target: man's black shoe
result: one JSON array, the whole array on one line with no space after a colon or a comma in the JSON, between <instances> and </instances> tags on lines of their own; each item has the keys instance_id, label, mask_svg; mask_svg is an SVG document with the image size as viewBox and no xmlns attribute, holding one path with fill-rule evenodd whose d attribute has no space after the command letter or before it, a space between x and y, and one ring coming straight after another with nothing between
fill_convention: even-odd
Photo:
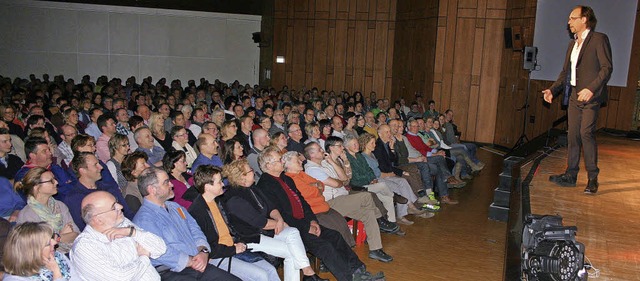
<instances>
[{"instance_id":1,"label":"man's black shoe","mask_svg":"<svg viewBox=\"0 0 640 281\"><path fill-rule=\"evenodd\" d=\"M588 182L587 186L584 191L585 194L594 195L596 194L599 186L597 179L597 177L593 179L589 179Z\"/></svg>"},{"instance_id":2,"label":"man's black shoe","mask_svg":"<svg viewBox=\"0 0 640 281\"><path fill-rule=\"evenodd\" d=\"M550 181L560 186L565 187L575 187L576 185L576 177L565 173L566 174L554 175L553 175L549 177L549 181Z\"/></svg>"},{"instance_id":3,"label":"man's black shoe","mask_svg":"<svg viewBox=\"0 0 640 281\"><path fill-rule=\"evenodd\" d=\"M393 257L384 252L382 249L378 249L378 250L369 251L369 258L378 260L385 263L390 262L393 260Z\"/></svg>"},{"instance_id":4,"label":"man's black shoe","mask_svg":"<svg viewBox=\"0 0 640 281\"><path fill-rule=\"evenodd\" d=\"M382 232L391 233L397 230L398 226L395 224L381 217L377 219L379 226L379 227Z\"/></svg>"},{"instance_id":5,"label":"man's black shoe","mask_svg":"<svg viewBox=\"0 0 640 281\"><path fill-rule=\"evenodd\" d=\"M316 274L310 276L306 276L306 274L302 279L302 281L329 281L329 279L325 279L321 278Z\"/></svg>"}]
</instances>

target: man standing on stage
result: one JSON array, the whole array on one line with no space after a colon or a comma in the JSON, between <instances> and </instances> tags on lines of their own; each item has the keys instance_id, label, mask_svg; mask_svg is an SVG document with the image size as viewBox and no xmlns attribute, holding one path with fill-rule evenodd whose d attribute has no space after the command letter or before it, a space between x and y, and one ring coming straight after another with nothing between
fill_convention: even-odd
<instances>
[{"instance_id":1,"label":"man standing on stage","mask_svg":"<svg viewBox=\"0 0 640 281\"><path fill-rule=\"evenodd\" d=\"M607 35L595 31L597 20L592 9L587 6L576 6L569 15L568 25L575 38L569 44L563 69L557 80L550 88L543 91L545 101L551 103L554 97L563 92L567 83L571 85L570 91L565 91L565 99L568 98L568 167L564 174L550 176L549 180L561 186L570 187L576 186L576 181L579 170L580 151L581 145L584 149L585 166L588 173L588 183L584 193L589 194L596 194L598 187L597 177L599 172L597 165L597 150L595 134L598 112L601 104L607 100L607 92L606 85L612 73L612 59L610 43ZM575 93L569 96L571 92Z\"/></svg>"}]
</instances>

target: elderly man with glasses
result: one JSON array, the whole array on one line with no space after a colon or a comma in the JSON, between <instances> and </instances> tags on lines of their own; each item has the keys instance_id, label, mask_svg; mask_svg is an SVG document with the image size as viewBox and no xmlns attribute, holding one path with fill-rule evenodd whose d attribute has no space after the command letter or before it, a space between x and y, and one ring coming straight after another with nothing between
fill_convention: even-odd
<instances>
[{"instance_id":1,"label":"elderly man with glasses","mask_svg":"<svg viewBox=\"0 0 640 281\"><path fill-rule=\"evenodd\" d=\"M140 228L123 216L122 206L110 192L98 191L86 196L82 201L82 218L87 225L81 234L76 239L70 255L75 275L81 280L159 280L160 276L150 262L150 258L156 258L165 253L166 245L161 238Z\"/></svg>"}]
</instances>

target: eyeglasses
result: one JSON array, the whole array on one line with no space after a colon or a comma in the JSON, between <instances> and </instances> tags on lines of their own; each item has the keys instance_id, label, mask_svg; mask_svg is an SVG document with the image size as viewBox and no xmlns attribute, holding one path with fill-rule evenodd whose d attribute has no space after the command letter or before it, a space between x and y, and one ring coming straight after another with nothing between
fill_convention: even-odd
<instances>
[{"instance_id":1,"label":"eyeglasses","mask_svg":"<svg viewBox=\"0 0 640 281\"><path fill-rule=\"evenodd\" d=\"M38 184L53 183L55 182L53 181L58 181L54 178L51 179L46 181L42 181L38 182Z\"/></svg>"},{"instance_id":2,"label":"eyeglasses","mask_svg":"<svg viewBox=\"0 0 640 281\"><path fill-rule=\"evenodd\" d=\"M243 173L242 175L245 176L251 173L254 173L253 169L250 168L249 171Z\"/></svg>"},{"instance_id":3,"label":"eyeglasses","mask_svg":"<svg viewBox=\"0 0 640 281\"><path fill-rule=\"evenodd\" d=\"M113 204L111 208L110 210L109 208L109 210L98 213L97 213L93 215L94 217L97 216L114 211L118 210L118 204L119 206L117 199Z\"/></svg>"}]
</instances>

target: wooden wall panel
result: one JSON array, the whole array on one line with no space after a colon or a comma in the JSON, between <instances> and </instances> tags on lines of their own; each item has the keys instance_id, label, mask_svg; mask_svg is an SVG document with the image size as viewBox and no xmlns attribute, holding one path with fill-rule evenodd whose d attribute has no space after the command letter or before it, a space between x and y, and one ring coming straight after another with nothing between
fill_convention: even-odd
<instances>
[{"instance_id":1,"label":"wooden wall panel","mask_svg":"<svg viewBox=\"0 0 640 281\"><path fill-rule=\"evenodd\" d=\"M463 134L461 138L465 140L492 143L494 136L501 67L502 52L497 51L502 49L502 35L506 10L506 1L474 1L440 0L435 64L434 69L433 93L426 93L426 100L433 99L440 110L453 109L456 123Z\"/></svg>"},{"instance_id":2,"label":"wooden wall panel","mask_svg":"<svg viewBox=\"0 0 640 281\"><path fill-rule=\"evenodd\" d=\"M503 48L503 27L521 26L524 45L532 45L535 22L536 0L441 0L433 1L411 0L285 0L273 3L273 57L284 54L286 61L285 65L273 64L271 85L277 89L287 84L291 89L316 87L336 91L361 91L367 96L369 91L376 91L379 97L390 97L393 101L403 96L409 103L415 99L415 93L421 93L425 101L433 98L441 111L452 108L465 140L493 143L509 147L513 145L522 132L522 123L527 120L526 134L530 139L547 131L553 121L565 114L558 103L543 105L539 92L552 83L533 80L527 97L527 72L522 69L522 53ZM630 68L628 87L609 87L610 100L601 111L598 126L622 130L632 130L636 87L640 67ZM637 19L630 65L640 66L640 25ZM526 116L521 108L527 99L530 105ZM533 116L534 122L528 123Z\"/></svg>"},{"instance_id":3,"label":"wooden wall panel","mask_svg":"<svg viewBox=\"0 0 640 281\"><path fill-rule=\"evenodd\" d=\"M335 0L286 0L276 2L274 9L274 56L285 54L285 66L274 64L271 83L277 90L286 84L291 89L311 88L315 87L332 91L377 91L379 97L389 97L391 93L390 79L385 79L392 68L393 60L386 57L394 55L389 43L394 41L394 25L389 23L395 19L395 0L349 0L345 1ZM288 40L278 40L284 37Z\"/></svg>"},{"instance_id":4,"label":"wooden wall panel","mask_svg":"<svg viewBox=\"0 0 640 281\"><path fill-rule=\"evenodd\" d=\"M434 91L434 66L438 56L436 52L436 39L438 31L438 1L403 0L397 2L395 28L395 37L393 55L392 92L391 101L396 100L402 97L409 103L415 100L415 93L421 93L423 96Z\"/></svg>"},{"instance_id":5,"label":"wooden wall panel","mask_svg":"<svg viewBox=\"0 0 640 281\"><path fill-rule=\"evenodd\" d=\"M540 92L550 86L552 82L535 80L531 81L531 88L528 96L526 93L528 72L522 68L522 53L502 48L501 80L499 92L496 125L493 143L508 147L512 147L523 132L522 127L523 122L527 121L526 134L529 139L545 133L551 127L553 122L567 113L561 106L560 102L556 101L550 105L543 103ZM634 112L635 96L640 68L640 28L639 21L640 13L637 12L630 65L634 67L629 68L627 87L608 87L609 93L609 99L605 107L601 108L598 123L598 128L608 128L626 131L637 128L631 128ZM536 0L514 0L509 2L506 12L505 27L516 26L523 26L523 43L530 47L533 43L533 38L535 22ZM530 106L526 117L520 108L528 98ZM556 128L566 129L566 125L562 124ZM529 122L532 117L534 122Z\"/></svg>"}]
</instances>

